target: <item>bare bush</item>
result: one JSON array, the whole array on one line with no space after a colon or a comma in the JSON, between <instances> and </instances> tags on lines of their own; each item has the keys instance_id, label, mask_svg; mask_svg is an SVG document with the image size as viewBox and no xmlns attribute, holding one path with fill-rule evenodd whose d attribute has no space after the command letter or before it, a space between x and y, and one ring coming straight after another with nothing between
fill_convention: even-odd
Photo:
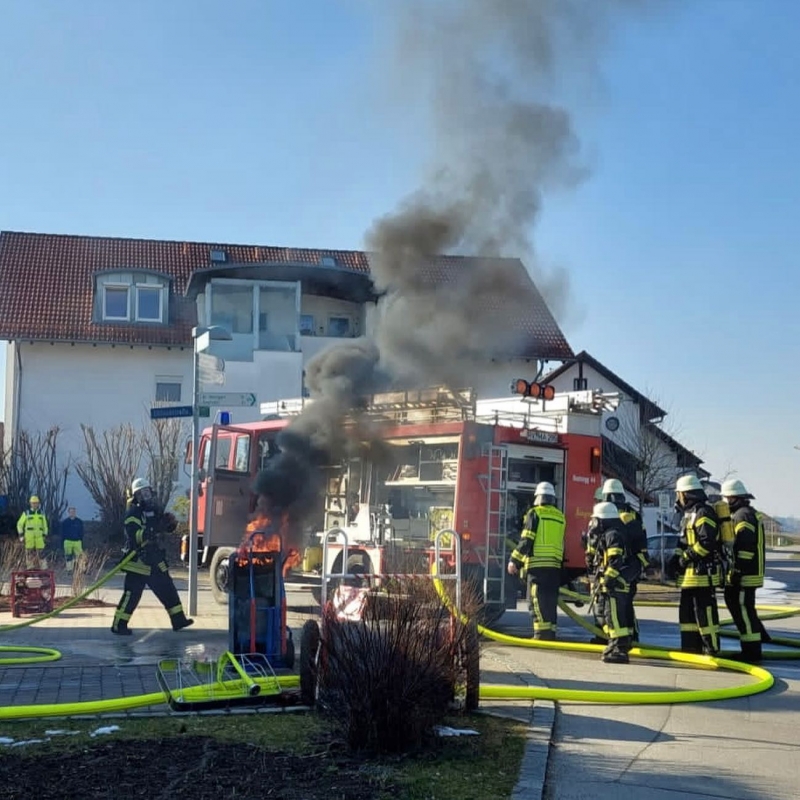
<instances>
[{"instance_id":1,"label":"bare bush","mask_svg":"<svg viewBox=\"0 0 800 800\"><path fill-rule=\"evenodd\" d=\"M9 593L7 585L9 583L12 572L25 569L25 555L23 546L15 538L10 538L0 539L0 595Z\"/></svg>"},{"instance_id":2,"label":"bare bush","mask_svg":"<svg viewBox=\"0 0 800 800\"><path fill-rule=\"evenodd\" d=\"M341 621L330 608L325 613L320 657L319 706L341 729L351 750L389 753L419 749L437 723L452 711L458 695L466 680L467 663L472 656L476 669L478 656L474 626L457 621L442 603L431 581L422 577L393 583L370 595L359 621Z\"/></svg>"},{"instance_id":3,"label":"bare bush","mask_svg":"<svg viewBox=\"0 0 800 800\"><path fill-rule=\"evenodd\" d=\"M113 557L112 549L105 547L86 550L76 559L72 574L72 581L71 588L73 597L77 597L85 592L87 588L96 582L105 573L105 566L109 559ZM100 599L98 589L93 599Z\"/></svg>"},{"instance_id":4,"label":"bare bush","mask_svg":"<svg viewBox=\"0 0 800 800\"><path fill-rule=\"evenodd\" d=\"M62 463L58 454L58 440L60 429L55 426L46 431L34 433L20 430L11 449L5 452L0 460L0 483L8 497L9 512L17 516L28 507L30 495L35 494L40 498L42 511L46 515L50 529L54 530L67 507L66 486L70 470L70 462Z\"/></svg>"},{"instance_id":5,"label":"bare bush","mask_svg":"<svg viewBox=\"0 0 800 800\"><path fill-rule=\"evenodd\" d=\"M141 462L143 451L142 435L130 424L123 424L97 435L92 427L81 424L84 437L84 458L76 464L76 471L99 509L101 522L108 532L109 539L119 539L122 535L127 493Z\"/></svg>"},{"instance_id":6,"label":"bare bush","mask_svg":"<svg viewBox=\"0 0 800 800\"><path fill-rule=\"evenodd\" d=\"M180 418L167 418L169 419L151 420L150 431L143 436L143 446L147 461L147 476L161 508L166 508L172 498L177 482L182 450L182 444L186 437L185 423Z\"/></svg>"}]
</instances>

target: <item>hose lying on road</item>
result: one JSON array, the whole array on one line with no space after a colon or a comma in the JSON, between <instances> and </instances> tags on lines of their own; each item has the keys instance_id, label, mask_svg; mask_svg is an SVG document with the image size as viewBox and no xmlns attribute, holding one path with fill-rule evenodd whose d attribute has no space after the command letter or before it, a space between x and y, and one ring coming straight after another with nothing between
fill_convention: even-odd
<instances>
[{"instance_id":1,"label":"hose lying on road","mask_svg":"<svg viewBox=\"0 0 800 800\"><path fill-rule=\"evenodd\" d=\"M774 683L774 677L765 669L725 658L687 654L655 645L641 645L631 649L630 656L663 660L710 669L723 669L743 673L755 678L755 682L727 688L668 691L634 691L571 689L529 686L482 685L480 691L481 700L526 700L542 699L558 701L621 704L671 704L720 700L754 695L768 690ZM162 691L138 696L49 705L34 705L0 708L0 720L110 713L163 704L166 699ZM512 636L478 625L478 630L484 637L505 644L553 651L599 653L604 645L563 641L544 641ZM79 596L55 611L0 630L5 631L27 626L54 616L72 606L104 584L132 558L132 553L111 571ZM6 651L39 653L38 657L6 659L0 662L17 664L56 660L61 654L51 648L22 648L6 647ZM786 618L800 613L800 608L769 607L771 613L763 619ZM561 609L589 631L601 632L561 601ZM441 600L456 614L448 594L434 572L434 583ZM209 686L197 686L189 690L201 700L214 690ZM562 589L564 597L588 603L590 597ZM295 686L300 679L296 676L281 677L281 687L288 688ZM776 643L800 648L799 640L780 638ZM674 606L674 603L644 601L638 605ZM465 616L461 615L463 622L470 622Z\"/></svg>"},{"instance_id":2,"label":"hose lying on road","mask_svg":"<svg viewBox=\"0 0 800 800\"><path fill-rule=\"evenodd\" d=\"M123 569L125 565L135 557L137 551L133 551L125 556L116 566L90 586L84 592L51 611L14 624L0 626L0 634L27 627L56 616L73 607L101 587ZM61 658L60 652L52 648L38 647L4 646L0 645L0 653L29 653L37 655L20 657L20 656L0 658L0 666L28 664L54 661Z\"/></svg>"}]
</instances>

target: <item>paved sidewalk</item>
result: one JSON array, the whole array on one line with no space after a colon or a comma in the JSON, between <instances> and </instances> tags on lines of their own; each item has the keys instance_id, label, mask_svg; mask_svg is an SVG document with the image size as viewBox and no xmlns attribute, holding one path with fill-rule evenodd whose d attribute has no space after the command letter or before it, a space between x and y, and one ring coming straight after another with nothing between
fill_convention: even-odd
<instances>
[{"instance_id":1,"label":"paved sidewalk","mask_svg":"<svg viewBox=\"0 0 800 800\"><path fill-rule=\"evenodd\" d=\"M598 705L520 701L494 701L481 703L482 711L512 717L530 726L528 744L514 799L548 797L568 800L612 796L616 798L740 798L747 800L797 798L800 784L800 727L796 722L800 701L800 669L793 661L764 665L776 674L776 686L767 693L744 699L670 706ZM0 668L0 704L56 703L127 696L157 691L156 664L163 657L214 658L227 649L227 609L215 604L202 572L195 626L176 634L171 631L165 612L147 591L131 622L136 635L122 639L109 633L114 607L71 610L58 617L18 631L0 632L0 644L54 647L62 651L63 659L50 665ZM694 669L661 662L634 661L629 665L604 665L597 654L553 652L487 642L481 655L482 682L592 689L668 690L739 685L753 679L741 674ZM677 647L676 608L641 608L643 640ZM529 617L521 602L518 611L507 612L498 628L514 635L530 637ZM585 642L587 634L561 615L559 636ZM768 623L768 629L800 636L800 620L792 619ZM297 634L308 613L293 613L288 622ZM294 591L289 604L308 608L307 594ZM782 575L792 577L800 562L782 563ZM107 601L116 603L121 586L104 590ZM181 596L185 598L185 572L175 574ZM800 596L790 595L777 601L800 604ZM9 614L0 614L0 626L15 622ZM163 703L148 712L169 710Z\"/></svg>"}]
</instances>

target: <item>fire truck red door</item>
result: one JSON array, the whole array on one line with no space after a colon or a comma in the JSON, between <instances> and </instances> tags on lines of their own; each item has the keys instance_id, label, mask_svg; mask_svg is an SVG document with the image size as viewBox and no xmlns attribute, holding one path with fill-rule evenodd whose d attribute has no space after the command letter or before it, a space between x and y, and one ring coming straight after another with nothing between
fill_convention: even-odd
<instances>
[{"instance_id":1,"label":"fire truck red door","mask_svg":"<svg viewBox=\"0 0 800 800\"><path fill-rule=\"evenodd\" d=\"M209 546L231 546L240 544L252 507L253 498L251 489L253 476L254 437L252 431L231 426L213 425L209 446L208 472L205 483L204 545Z\"/></svg>"}]
</instances>

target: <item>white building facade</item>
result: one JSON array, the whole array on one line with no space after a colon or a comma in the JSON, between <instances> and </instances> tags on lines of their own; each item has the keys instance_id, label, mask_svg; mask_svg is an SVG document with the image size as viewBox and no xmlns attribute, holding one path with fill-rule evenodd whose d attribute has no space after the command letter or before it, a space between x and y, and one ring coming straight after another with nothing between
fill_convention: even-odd
<instances>
[{"instance_id":1,"label":"white building facade","mask_svg":"<svg viewBox=\"0 0 800 800\"><path fill-rule=\"evenodd\" d=\"M325 348L369 333L382 303L373 291L366 254L347 251L288 251L282 248L0 233L0 281L13 290L0 297L0 339L7 340L5 447L10 448L21 430L33 433L59 427L60 458L74 461L84 458L83 424L100 434L127 422L146 429L152 407L167 405L189 406L193 398L193 326L219 325L231 333L230 341L214 341L209 352L224 361L224 382L201 386L201 393L253 393L256 397L253 407L213 405L209 413L228 409L234 423L259 420L260 403L304 395L304 369L309 361ZM537 371L541 359L562 360L573 354L532 283L532 301L549 326L547 348L532 344L528 354L489 361L476 390L481 398L508 396L511 379ZM95 505L73 469L67 487L67 499L86 520L96 515ZM189 477L180 469L178 483L186 489Z\"/></svg>"}]
</instances>

